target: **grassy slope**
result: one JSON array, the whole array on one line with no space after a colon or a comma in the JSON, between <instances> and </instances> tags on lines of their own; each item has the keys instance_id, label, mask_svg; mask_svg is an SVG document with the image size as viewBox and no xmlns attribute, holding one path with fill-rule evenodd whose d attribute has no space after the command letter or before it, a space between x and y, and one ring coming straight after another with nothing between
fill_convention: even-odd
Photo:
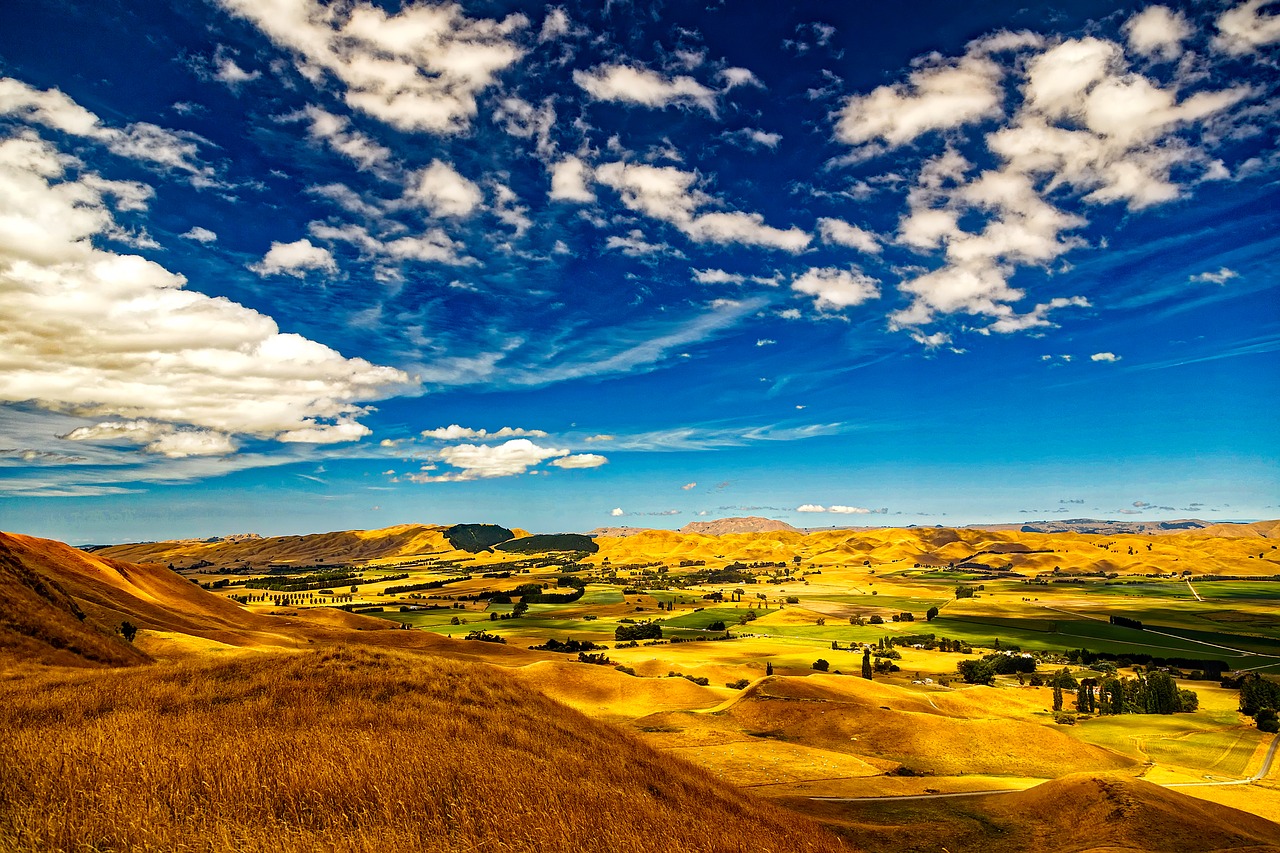
<instances>
[{"instance_id":1,"label":"grassy slope","mask_svg":"<svg viewBox=\"0 0 1280 853\"><path fill-rule=\"evenodd\" d=\"M346 647L295 655L243 655L231 660L136 667L126 671L69 673L57 670L0 683L0 841L0 850L144 850L331 851L499 849L513 851L650 851L658 839L680 851L836 851L844 847L809 821L716 783L709 774L526 689L504 671L424 656Z\"/></svg>"}]
</instances>

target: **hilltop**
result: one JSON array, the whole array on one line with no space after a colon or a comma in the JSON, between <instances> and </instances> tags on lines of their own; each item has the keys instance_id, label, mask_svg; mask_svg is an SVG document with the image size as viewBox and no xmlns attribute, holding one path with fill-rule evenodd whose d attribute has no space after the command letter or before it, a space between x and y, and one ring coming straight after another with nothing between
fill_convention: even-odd
<instances>
[{"instance_id":1,"label":"hilltop","mask_svg":"<svg viewBox=\"0 0 1280 853\"><path fill-rule=\"evenodd\" d=\"M726 534L759 533L782 531L798 533L798 528L781 521L757 517L733 517L701 522L690 522L679 529L680 533L718 536Z\"/></svg>"}]
</instances>

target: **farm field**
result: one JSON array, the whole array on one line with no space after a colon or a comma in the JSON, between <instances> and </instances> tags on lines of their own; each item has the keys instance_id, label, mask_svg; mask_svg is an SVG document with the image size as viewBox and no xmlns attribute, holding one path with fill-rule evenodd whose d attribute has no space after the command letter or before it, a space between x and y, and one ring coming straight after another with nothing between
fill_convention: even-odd
<instances>
[{"instance_id":1,"label":"farm field","mask_svg":"<svg viewBox=\"0 0 1280 853\"><path fill-rule=\"evenodd\" d=\"M261 541L248 563L240 553L219 564L204 547L124 581L112 573L108 548L79 558L112 588L76 587L76 578L61 579L108 619L127 612L140 628L132 647L162 665L187 666L270 651L296 653L343 642L395 651L398 667L422 653L500 672L505 682L617 729L652 754L698 768L707 778L833 828L884 821L871 837L899 838L890 815L865 798L919 797L896 820L927 814L942 822L985 820L999 797L1029 796L1047 783L1082 774L1167 785L1212 807L1235 807L1267 821L1280 818L1280 771L1267 765L1272 737L1239 712L1238 691L1218 685L1221 672L1280 675L1280 630L1274 612L1280 572L1244 580L1187 579L1182 569L1125 574L1074 562L1072 572L1013 570L1003 560L1025 544L1019 535L937 531L730 535L643 534L626 538L552 537L574 548L524 553L483 544L502 531L477 524L466 529L470 549L453 546L451 529L394 530L387 539L410 546L394 556L379 552L373 532L356 532L366 558L284 561ZM1180 690L1195 692L1199 707L1182 713L1105 715L1081 705L1075 684L1144 677L1166 671ZM1221 542L1189 546L1215 552L1224 577L1258 570L1258 539L1233 559ZM175 622L129 603L132 585L144 584L153 598L181 600L189 618ZM1083 535L1034 542L1054 556L1104 550ZM1027 664L969 684L962 667L1001 659ZM999 554L989 571L972 569L980 551ZM1052 680L1072 679L1057 711ZM938 796L982 794L963 809ZM316 544L288 542L285 553L315 554ZM1152 542L1168 553L1173 534Z\"/></svg>"}]
</instances>

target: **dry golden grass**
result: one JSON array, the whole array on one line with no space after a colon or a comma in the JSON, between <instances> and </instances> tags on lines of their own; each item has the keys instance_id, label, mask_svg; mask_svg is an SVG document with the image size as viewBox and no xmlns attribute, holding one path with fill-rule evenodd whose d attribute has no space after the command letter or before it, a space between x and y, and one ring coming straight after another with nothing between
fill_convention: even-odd
<instances>
[{"instance_id":1,"label":"dry golden grass","mask_svg":"<svg viewBox=\"0 0 1280 853\"><path fill-rule=\"evenodd\" d=\"M221 661L139 666L128 670L17 672L0 684L0 851L383 851L387 850L648 851L658 846L684 851L837 851L842 844L806 819L718 784L709 774L524 688L502 670L418 655L347 647L292 655L243 654Z\"/></svg>"}]
</instances>

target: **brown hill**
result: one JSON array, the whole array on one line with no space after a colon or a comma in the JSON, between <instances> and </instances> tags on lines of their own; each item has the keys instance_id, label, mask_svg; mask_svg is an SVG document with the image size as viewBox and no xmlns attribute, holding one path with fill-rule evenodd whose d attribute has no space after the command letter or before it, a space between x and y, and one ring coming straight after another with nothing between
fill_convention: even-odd
<instances>
[{"instance_id":1,"label":"brown hill","mask_svg":"<svg viewBox=\"0 0 1280 853\"><path fill-rule=\"evenodd\" d=\"M504 670L420 655L339 648L292 655L255 655L67 677L56 673L0 682L0 850L69 850L91 845L102 850L234 850L250 853L305 851L503 851L647 853L660 846L682 851L759 851L763 853L837 853L848 848L810 820L720 783L711 774L526 688Z\"/></svg>"},{"instance_id":2,"label":"brown hill","mask_svg":"<svg viewBox=\"0 0 1280 853\"><path fill-rule=\"evenodd\" d=\"M394 557L455 553L443 535L446 527L438 525L406 524L377 530L360 530L289 536L245 538L228 537L205 540L184 540L127 544L96 548L94 554L138 563L153 562L172 564L177 568L187 568L202 562L217 566L250 565L261 569L270 564L311 565L344 565Z\"/></svg>"},{"instance_id":3,"label":"brown hill","mask_svg":"<svg viewBox=\"0 0 1280 853\"><path fill-rule=\"evenodd\" d=\"M145 661L146 657L116 633L117 625L88 614L75 599L47 570L47 560L29 546L27 538L0 533L0 653L25 661L61 665L126 665ZM77 562L92 563L93 559L63 545L67 556Z\"/></svg>"},{"instance_id":4,"label":"brown hill","mask_svg":"<svg viewBox=\"0 0 1280 853\"><path fill-rule=\"evenodd\" d=\"M209 592L161 565L129 563L87 553L56 541L0 532L0 649L21 660L49 663L123 664L145 660L145 656L114 635L124 620L142 629L186 635L237 647L286 648L339 642L368 643L395 647L434 648L455 644L426 632L400 631L386 621L327 608L255 614L226 598ZM527 651L502 648L484 650L484 656L526 661Z\"/></svg>"},{"instance_id":5,"label":"brown hill","mask_svg":"<svg viewBox=\"0 0 1280 853\"><path fill-rule=\"evenodd\" d=\"M761 680L709 715L675 712L653 715L636 721L641 728L672 728L710 735L712 731L728 737L746 735L887 762L887 766L900 765L912 772L943 776L979 774L1050 778L1065 773L1133 766L1133 759L1075 740L1061 731L984 709L1001 704L990 700L986 687L933 697L894 685L843 676L815 675L803 678L770 678ZM975 699L967 695L975 691L983 694Z\"/></svg>"},{"instance_id":6,"label":"brown hill","mask_svg":"<svg viewBox=\"0 0 1280 853\"><path fill-rule=\"evenodd\" d=\"M758 517L734 517L702 522L690 522L679 529L680 533L717 536L727 534L773 532L778 531L799 532L798 528L781 521Z\"/></svg>"},{"instance_id":7,"label":"brown hill","mask_svg":"<svg viewBox=\"0 0 1280 853\"><path fill-rule=\"evenodd\" d=\"M1230 850L1251 853L1280 852L1280 825L1248 813L1195 798L1126 775L1085 773L1050 781L1024 791L972 798L900 800L896 802L795 800L794 804L865 848L958 853L1220 853Z\"/></svg>"}]
</instances>

